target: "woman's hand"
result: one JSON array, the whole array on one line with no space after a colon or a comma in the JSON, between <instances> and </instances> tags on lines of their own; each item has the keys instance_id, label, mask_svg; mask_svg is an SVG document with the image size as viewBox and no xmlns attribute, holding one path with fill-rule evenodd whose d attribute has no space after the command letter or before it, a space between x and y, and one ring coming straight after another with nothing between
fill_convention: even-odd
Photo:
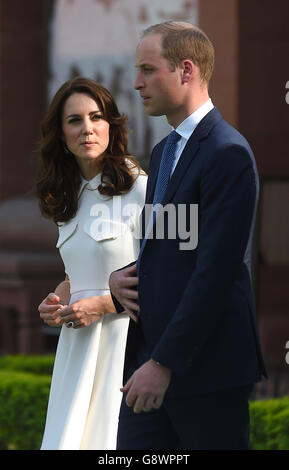
<instances>
[{"instance_id":1,"label":"woman's hand","mask_svg":"<svg viewBox=\"0 0 289 470\"><path fill-rule=\"evenodd\" d=\"M81 328L89 325L94 322L98 321L104 314L111 313L115 313L115 308L110 295L97 296L85 298L79 300L70 305L64 305L60 304L60 297L55 294L57 293L50 293L38 307L39 312L42 319L47 325L56 327L65 324L69 326L69 322L73 322L73 328Z\"/></svg>"},{"instance_id":2,"label":"woman's hand","mask_svg":"<svg viewBox=\"0 0 289 470\"><path fill-rule=\"evenodd\" d=\"M73 322L73 328L81 328L89 325L94 322L97 322L104 315L110 313L115 313L115 308L110 294L100 296L95 296L81 299L68 306L66 306L58 310L57 314L61 316L62 322L67 325L71 322Z\"/></svg>"},{"instance_id":3,"label":"woman's hand","mask_svg":"<svg viewBox=\"0 0 289 470\"><path fill-rule=\"evenodd\" d=\"M54 293L50 293L40 304L38 307L38 310L40 314L40 318L49 326L54 327L58 327L62 325L63 321L62 317L59 315L59 311L65 307L64 305L60 304L60 297Z\"/></svg>"},{"instance_id":4,"label":"woman's hand","mask_svg":"<svg viewBox=\"0 0 289 470\"><path fill-rule=\"evenodd\" d=\"M57 313L60 317L62 322L67 325L71 322L73 322L73 328L80 328L88 326L92 323L98 321L105 314L101 310L101 303L97 301L99 297L89 297L87 298L83 298L68 306L65 306L57 311Z\"/></svg>"}]
</instances>

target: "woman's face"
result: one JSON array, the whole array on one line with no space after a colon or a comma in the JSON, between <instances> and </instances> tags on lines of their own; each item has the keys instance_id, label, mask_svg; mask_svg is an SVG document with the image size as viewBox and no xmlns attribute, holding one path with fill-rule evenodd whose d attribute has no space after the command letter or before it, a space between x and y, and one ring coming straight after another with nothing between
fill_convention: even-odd
<instances>
[{"instance_id":1,"label":"woman's face","mask_svg":"<svg viewBox=\"0 0 289 470\"><path fill-rule=\"evenodd\" d=\"M85 93L73 93L66 101L63 108L62 125L63 138L69 150L73 154L80 165L96 160L104 154L109 144L109 123L104 119L101 111L95 100Z\"/></svg>"}]
</instances>

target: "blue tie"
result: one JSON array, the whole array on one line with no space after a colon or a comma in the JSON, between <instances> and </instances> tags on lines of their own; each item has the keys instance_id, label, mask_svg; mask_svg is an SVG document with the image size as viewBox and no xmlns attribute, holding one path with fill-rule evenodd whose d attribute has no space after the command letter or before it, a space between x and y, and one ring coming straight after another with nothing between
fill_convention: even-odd
<instances>
[{"instance_id":1,"label":"blue tie","mask_svg":"<svg viewBox=\"0 0 289 470\"><path fill-rule=\"evenodd\" d=\"M175 157L176 146L178 141L181 137L176 131L172 131L169 135L165 144L163 151L160 165L158 175L154 196L153 201L153 205L160 203L162 203L169 181ZM142 242L137 262L137 268L139 268L139 264L146 242L146 236ZM156 213L152 210L152 215L148 227L152 227L152 216L155 217Z\"/></svg>"},{"instance_id":2,"label":"blue tie","mask_svg":"<svg viewBox=\"0 0 289 470\"><path fill-rule=\"evenodd\" d=\"M167 188L171 173L175 157L175 154L177 143L181 136L175 131L172 131L169 135L166 142L163 152L159 170L158 177L154 194L153 205L163 202L162 201Z\"/></svg>"}]
</instances>

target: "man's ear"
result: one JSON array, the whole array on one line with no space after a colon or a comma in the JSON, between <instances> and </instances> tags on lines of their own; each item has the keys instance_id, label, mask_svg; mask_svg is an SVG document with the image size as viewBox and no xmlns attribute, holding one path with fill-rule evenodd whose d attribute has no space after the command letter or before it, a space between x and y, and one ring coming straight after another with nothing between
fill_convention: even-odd
<instances>
[{"instance_id":1,"label":"man's ear","mask_svg":"<svg viewBox=\"0 0 289 470\"><path fill-rule=\"evenodd\" d=\"M182 61L182 67L181 65L182 71L182 83L188 83L194 76L196 71L196 67L192 61L188 59L186 59Z\"/></svg>"}]
</instances>

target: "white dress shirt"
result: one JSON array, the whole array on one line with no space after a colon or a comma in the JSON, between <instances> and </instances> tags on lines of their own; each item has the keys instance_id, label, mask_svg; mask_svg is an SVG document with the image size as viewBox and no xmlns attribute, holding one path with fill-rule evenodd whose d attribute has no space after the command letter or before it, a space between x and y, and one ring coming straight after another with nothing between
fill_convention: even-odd
<instances>
[{"instance_id":1,"label":"white dress shirt","mask_svg":"<svg viewBox=\"0 0 289 470\"><path fill-rule=\"evenodd\" d=\"M175 129L177 133L181 135L181 139L178 141L173 165L171 174L172 174L178 162L184 148L188 140L201 120L215 107L210 99L207 101L195 111L190 115Z\"/></svg>"}]
</instances>

